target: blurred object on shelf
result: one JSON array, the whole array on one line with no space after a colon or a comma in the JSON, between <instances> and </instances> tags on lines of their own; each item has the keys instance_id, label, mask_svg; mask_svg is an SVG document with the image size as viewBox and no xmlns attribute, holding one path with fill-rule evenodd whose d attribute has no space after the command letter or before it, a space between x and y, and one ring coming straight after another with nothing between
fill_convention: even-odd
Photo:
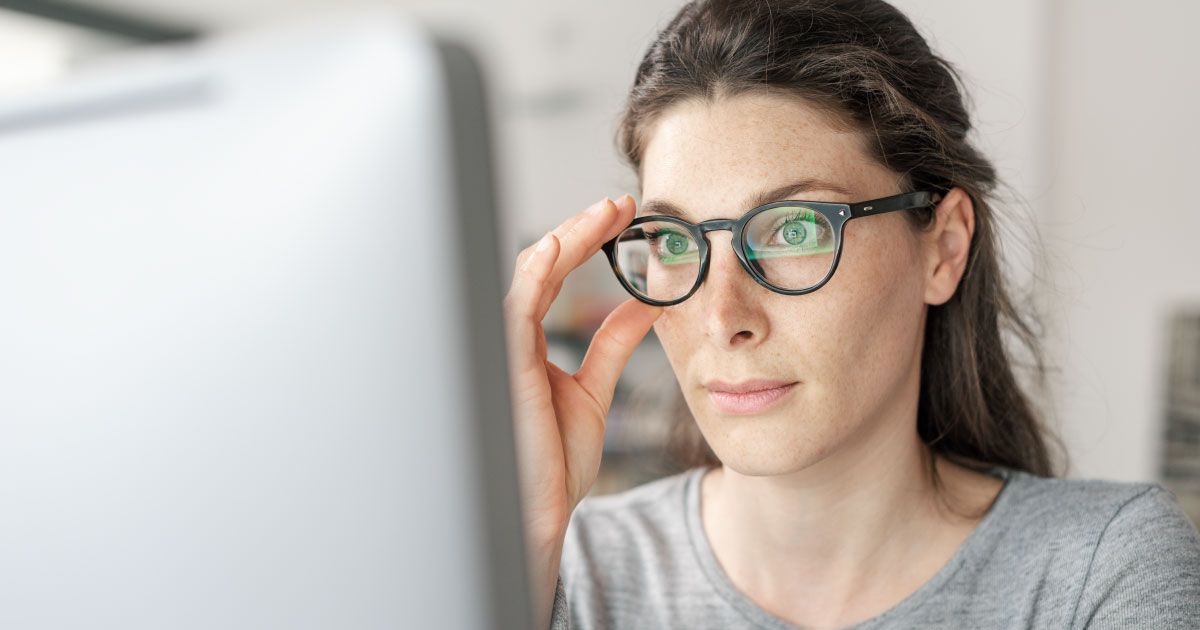
<instances>
[{"instance_id":1,"label":"blurred object on shelf","mask_svg":"<svg viewBox=\"0 0 1200 630\"><path fill-rule=\"evenodd\" d=\"M606 295L584 295L571 302L567 317L571 327L580 331L586 331L589 338L598 330L607 316L629 296L621 297L614 297Z\"/></svg>"},{"instance_id":2,"label":"blurred object on shelf","mask_svg":"<svg viewBox=\"0 0 1200 630\"><path fill-rule=\"evenodd\" d=\"M0 66L0 98L36 92L64 79L72 73L89 64L102 60L106 54L129 48L129 42L70 24L0 8L0 59L5 60Z\"/></svg>"},{"instance_id":3,"label":"blurred object on shelf","mask_svg":"<svg viewBox=\"0 0 1200 630\"><path fill-rule=\"evenodd\" d=\"M639 455L658 455L667 439L674 395L679 390L676 381L656 336L649 334L635 350L619 382L621 397L615 400L608 416L608 424L605 434L605 451Z\"/></svg>"},{"instance_id":4,"label":"blurred object on shelf","mask_svg":"<svg viewBox=\"0 0 1200 630\"><path fill-rule=\"evenodd\" d=\"M1167 399L1161 475L1163 484L1175 493L1181 505L1195 523L1200 524L1200 307L1176 312L1169 322L1167 345L1169 356L1166 395Z\"/></svg>"},{"instance_id":5,"label":"blurred object on shelf","mask_svg":"<svg viewBox=\"0 0 1200 630\"><path fill-rule=\"evenodd\" d=\"M657 337L652 330L635 348L614 389L613 400L606 422L603 456L598 478L588 495L611 494L679 471L670 460L666 449L671 429L679 417L690 418L673 371ZM563 370L573 373L579 368L596 331L607 316L627 295L599 295L577 291L568 292L565 286L552 310L558 309L559 316L553 319L554 327L544 322L548 358ZM611 273L606 266L601 271Z\"/></svg>"},{"instance_id":6,"label":"blurred object on shelf","mask_svg":"<svg viewBox=\"0 0 1200 630\"><path fill-rule=\"evenodd\" d=\"M620 404L614 404L612 412L608 416L608 426L605 436L604 460L600 461L600 472L588 496L616 493L684 470L673 462L667 448L673 428L677 421L691 421L691 417L669 366L660 366L660 377L638 382Z\"/></svg>"},{"instance_id":7,"label":"blurred object on shelf","mask_svg":"<svg viewBox=\"0 0 1200 630\"><path fill-rule=\"evenodd\" d=\"M657 337L651 332L635 350L622 376L607 422L604 453L597 482L588 494L595 495L615 493L681 471L671 459L667 449L672 428L679 421L690 421L690 413L685 404L677 381Z\"/></svg>"}]
</instances>

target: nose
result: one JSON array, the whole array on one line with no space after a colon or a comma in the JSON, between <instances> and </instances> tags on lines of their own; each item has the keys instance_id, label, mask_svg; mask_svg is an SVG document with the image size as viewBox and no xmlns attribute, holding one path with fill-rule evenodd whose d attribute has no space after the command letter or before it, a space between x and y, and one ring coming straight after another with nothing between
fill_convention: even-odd
<instances>
[{"instance_id":1,"label":"nose","mask_svg":"<svg viewBox=\"0 0 1200 630\"><path fill-rule=\"evenodd\" d=\"M706 335L710 341L729 349L753 346L762 343L767 334L767 318L760 302L763 297L760 292L770 292L765 288L758 285L742 266L731 246L732 234L728 231L714 231L707 234L710 248L708 272L703 284L693 299L697 298L703 313Z\"/></svg>"}]
</instances>

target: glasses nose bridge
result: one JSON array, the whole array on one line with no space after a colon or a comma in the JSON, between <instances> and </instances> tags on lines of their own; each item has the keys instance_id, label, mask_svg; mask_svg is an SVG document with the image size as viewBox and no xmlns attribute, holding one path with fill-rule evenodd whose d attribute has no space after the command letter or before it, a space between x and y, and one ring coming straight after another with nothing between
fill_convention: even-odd
<instances>
[{"instance_id":1,"label":"glasses nose bridge","mask_svg":"<svg viewBox=\"0 0 1200 630\"><path fill-rule=\"evenodd\" d=\"M733 252L743 270L753 276L753 274L747 266L749 264L742 254L737 237L736 226L739 220L733 219L712 219L696 224L705 240L707 241L707 234L711 232L726 230L731 232L731 236L730 243L733 248ZM707 259L701 268L702 281L706 279L709 265Z\"/></svg>"},{"instance_id":2,"label":"glasses nose bridge","mask_svg":"<svg viewBox=\"0 0 1200 630\"><path fill-rule=\"evenodd\" d=\"M709 232L721 230L733 230L736 220L724 219L712 219L697 224L700 229L702 234L706 234Z\"/></svg>"},{"instance_id":3,"label":"glasses nose bridge","mask_svg":"<svg viewBox=\"0 0 1200 630\"><path fill-rule=\"evenodd\" d=\"M726 230L731 232L731 243L736 251L738 248L735 242L735 228L736 220L726 219L713 219L697 223L701 235L707 240L707 236L710 232Z\"/></svg>"}]
</instances>

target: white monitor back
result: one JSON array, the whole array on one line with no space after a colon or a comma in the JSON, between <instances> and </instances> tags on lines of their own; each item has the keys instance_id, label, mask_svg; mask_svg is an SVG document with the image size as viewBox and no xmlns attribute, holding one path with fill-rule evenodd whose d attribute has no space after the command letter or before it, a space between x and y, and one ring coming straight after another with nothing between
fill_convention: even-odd
<instances>
[{"instance_id":1,"label":"white monitor back","mask_svg":"<svg viewBox=\"0 0 1200 630\"><path fill-rule=\"evenodd\" d=\"M0 106L0 628L527 628L530 622L502 335L497 243L483 86L471 55L400 15L385 11L319 20L130 55L49 91Z\"/></svg>"}]
</instances>

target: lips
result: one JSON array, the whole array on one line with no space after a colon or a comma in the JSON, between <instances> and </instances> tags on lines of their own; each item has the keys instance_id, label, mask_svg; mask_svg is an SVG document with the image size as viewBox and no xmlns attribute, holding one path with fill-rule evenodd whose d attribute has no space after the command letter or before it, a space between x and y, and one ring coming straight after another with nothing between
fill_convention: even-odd
<instances>
[{"instance_id":1,"label":"lips","mask_svg":"<svg viewBox=\"0 0 1200 630\"><path fill-rule=\"evenodd\" d=\"M798 382L762 379L755 379L738 383L729 383L722 381L710 381L704 385L709 391L709 397L715 407L723 413L740 415L760 413L773 407L794 390Z\"/></svg>"},{"instance_id":2,"label":"lips","mask_svg":"<svg viewBox=\"0 0 1200 630\"><path fill-rule=\"evenodd\" d=\"M797 381L790 381L766 379L754 379L736 383L730 383L718 380L710 380L703 385L711 392L716 392L736 394L740 394L773 389L786 386L794 383Z\"/></svg>"}]
</instances>

